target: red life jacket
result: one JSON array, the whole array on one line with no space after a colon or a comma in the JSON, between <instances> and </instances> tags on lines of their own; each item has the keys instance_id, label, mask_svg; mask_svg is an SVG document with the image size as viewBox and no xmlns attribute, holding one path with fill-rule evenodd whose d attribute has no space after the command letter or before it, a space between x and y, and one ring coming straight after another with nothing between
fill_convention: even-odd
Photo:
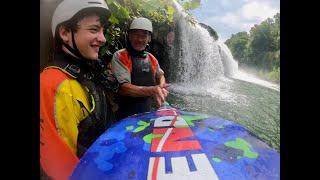
<instances>
[{"instance_id":1,"label":"red life jacket","mask_svg":"<svg viewBox=\"0 0 320 180\"><path fill-rule=\"evenodd\" d=\"M127 50L125 50L120 52L119 57L121 62L129 69L131 76L131 84L139 86L153 86L156 84L155 77L157 65L157 60L152 54L148 53L146 57L138 57L140 56L134 57L130 56ZM147 112L151 110L152 101L152 97L137 97L125 96L119 95L118 100L118 106L119 108L116 116L118 120L137 113Z\"/></svg>"}]
</instances>

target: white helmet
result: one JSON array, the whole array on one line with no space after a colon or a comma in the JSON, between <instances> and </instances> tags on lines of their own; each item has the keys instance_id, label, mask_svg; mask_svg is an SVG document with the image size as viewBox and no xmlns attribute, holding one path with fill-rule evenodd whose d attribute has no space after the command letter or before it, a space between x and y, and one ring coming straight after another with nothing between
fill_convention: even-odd
<instances>
[{"instance_id":1,"label":"white helmet","mask_svg":"<svg viewBox=\"0 0 320 180\"><path fill-rule=\"evenodd\" d=\"M135 18L132 22L130 26L130 29L139 29L146 30L152 32L152 30L153 30L151 21L149 19L142 17L138 17L140 18Z\"/></svg>"},{"instance_id":2,"label":"white helmet","mask_svg":"<svg viewBox=\"0 0 320 180\"><path fill-rule=\"evenodd\" d=\"M55 32L57 25L70 19L77 13L82 10L88 8L95 8L106 15L108 17L110 14L110 12L105 0L63 0L57 7L54 12L51 25L53 36L55 36Z\"/></svg>"}]
</instances>

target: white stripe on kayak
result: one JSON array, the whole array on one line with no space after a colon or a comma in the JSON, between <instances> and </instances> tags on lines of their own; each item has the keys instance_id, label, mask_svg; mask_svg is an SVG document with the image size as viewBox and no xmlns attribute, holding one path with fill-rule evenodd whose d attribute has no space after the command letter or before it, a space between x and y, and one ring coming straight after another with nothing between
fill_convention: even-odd
<instances>
[{"instance_id":1,"label":"white stripe on kayak","mask_svg":"<svg viewBox=\"0 0 320 180\"><path fill-rule=\"evenodd\" d=\"M162 148L164 144L171 132L173 128L168 128L166 132L162 138L161 139L158 145L156 152L161 152ZM177 116L177 115L176 111L173 111L175 116ZM174 124L173 125L174 127Z\"/></svg>"},{"instance_id":2,"label":"white stripe on kayak","mask_svg":"<svg viewBox=\"0 0 320 180\"><path fill-rule=\"evenodd\" d=\"M164 144L171 132L173 128L168 128L164 135L161 139L158 145L156 152L161 152L162 148Z\"/></svg>"},{"instance_id":3,"label":"white stripe on kayak","mask_svg":"<svg viewBox=\"0 0 320 180\"><path fill-rule=\"evenodd\" d=\"M149 163L148 170L147 180L152 180L152 175L153 169L155 158L154 157L150 157L149 159Z\"/></svg>"}]
</instances>

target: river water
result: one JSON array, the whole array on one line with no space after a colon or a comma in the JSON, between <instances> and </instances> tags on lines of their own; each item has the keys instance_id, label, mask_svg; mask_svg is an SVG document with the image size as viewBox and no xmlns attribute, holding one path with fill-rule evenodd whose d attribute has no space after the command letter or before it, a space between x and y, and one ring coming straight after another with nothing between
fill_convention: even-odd
<instances>
[{"instance_id":1,"label":"river water","mask_svg":"<svg viewBox=\"0 0 320 180\"><path fill-rule=\"evenodd\" d=\"M186 14L181 6L173 0L176 11L175 17L176 27L174 32L176 35L174 46L169 50L169 62L170 70L167 70L167 79L171 85L169 89L170 93L167 100L170 105L184 111L188 111L202 113L226 119L240 124L250 131L273 148L280 152L280 86L257 78L238 68L238 62L234 60L230 51L224 43L214 39L207 30L202 27L197 23L190 23Z\"/></svg>"},{"instance_id":2,"label":"river water","mask_svg":"<svg viewBox=\"0 0 320 180\"><path fill-rule=\"evenodd\" d=\"M222 78L212 83L212 88L202 88L195 85L192 86L174 83L170 85L170 94L167 100L172 106L184 111L188 111L202 113L226 119L241 124L262 140L280 152L280 95L279 91L266 87L237 79L227 78Z\"/></svg>"}]
</instances>

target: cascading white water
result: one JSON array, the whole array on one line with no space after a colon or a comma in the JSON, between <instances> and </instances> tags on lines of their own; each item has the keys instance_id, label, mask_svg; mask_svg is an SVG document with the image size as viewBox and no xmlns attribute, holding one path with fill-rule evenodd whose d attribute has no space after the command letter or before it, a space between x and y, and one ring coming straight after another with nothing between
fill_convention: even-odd
<instances>
[{"instance_id":1,"label":"cascading white water","mask_svg":"<svg viewBox=\"0 0 320 180\"><path fill-rule=\"evenodd\" d=\"M279 90L279 85L265 81L255 77L243 71L238 71L238 62L235 61L228 47L222 42L214 39L205 28L201 27L198 23L192 24L187 20L187 16L180 4L173 0L173 5L177 11L175 20L176 19L179 30L179 51L177 59L175 59L176 63L175 73L178 74L175 79L175 81L190 86L188 87L207 88L212 89L217 79L225 81L225 76L234 78L261 85L272 89Z\"/></svg>"},{"instance_id":2,"label":"cascading white water","mask_svg":"<svg viewBox=\"0 0 320 180\"><path fill-rule=\"evenodd\" d=\"M225 75L229 77L232 77L236 75L238 70L238 62L234 60L234 59L231 52L227 46L221 41L218 40L218 44L220 48L220 53L221 57L224 67Z\"/></svg>"},{"instance_id":3,"label":"cascading white water","mask_svg":"<svg viewBox=\"0 0 320 180\"><path fill-rule=\"evenodd\" d=\"M179 75L178 81L180 82L199 85L206 85L211 82L218 77L224 74L223 66L219 52L219 48L218 45L210 35L208 31L197 24L193 26L183 18L178 21L178 25L180 34L180 56L178 60L178 67L177 72L180 76Z\"/></svg>"},{"instance_id":4,"label":"cascading white water","mask_svg":"<svg viewBox=\"0 0 320 180\"><path fill-rule=\"evenodd\" d=\"M176 9L175 18L176 25L174 29L177 37L169 50L169 60L170 74L169 78L171 85L169 89L170 93L168 97L168 102L175 107L186 111L201 112L228 119L239 123L243 125L261 138L278 148L280 144L280 118L279 114L280 110L279 86L259 79L238 68L237 61L234 60L230 51L224 43L214 40L202 26L194 25L184 20L190 18L179 4L174 0L173 1L174 8ZM263 87L268 87L277 91L273 91ZM259 86L253 84L259 84Z\"/></svg>"},{"instance_id":5,"label":"cascading white water","mask_svg":"<svg viewBox=\"0 0 320 180\"><path fill-rule=\"evenodd\" d=\"M226 101L236 103L241 101L242 102L236 94L232 93L232 80L225 78L225 72L229 73L232 71L224 69L231 63L224 63L223 60L229 59L228 53L224 52L226 47L219 47L223 46L211 36L207 29L201 26L197 23L193 24L188 21L188 16L184 11L180 4L173 0L174 6L176 10L175 17L179 37L178 38L178 44L175 48L175 56L169 61L174 62L175 79L175 83L171 85L171 90L179 94L192 95L209 96L217 98L222 101ZM223 57L220 53L225 54Z\"/></svg>"},{"instance_id":6,"label":"cascading white water","mask_svg":"<svg viewBox=\"0 0 320 180\"><path fill-rule=\"evenodd\" d=\"M176 79L177 82L203 86L210 87L210 83L207 82L212 82L218 78L224 75L230 76L234 74L237 70L237 63L233 59L231 53L227 47L223 42L215 41L214 39L205 28L201 27L198 23L192 24L186 19L187 15L184 11L180 4L173 0L173 5L177 11L176 15L176 19L179 30L179 55L177 65L176 73L180 75Z\"/></svg>"}]
</instances>

